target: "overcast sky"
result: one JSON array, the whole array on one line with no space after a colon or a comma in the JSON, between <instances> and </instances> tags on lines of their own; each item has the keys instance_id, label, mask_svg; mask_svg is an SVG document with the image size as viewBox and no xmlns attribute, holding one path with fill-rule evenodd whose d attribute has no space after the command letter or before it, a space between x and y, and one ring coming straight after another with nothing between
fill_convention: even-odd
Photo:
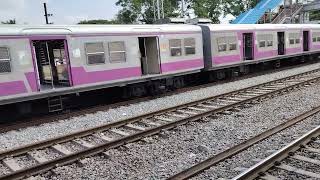
<instances>
[{"instance_id":1,"label":"overcast sky","mask_svg":"<svg viewBox=\"0 0 320 180\"><path fill-rule=\"evenodd\" d=\"M43 2L47 2L48 12L53 14L55 16L50 17L50 21L54 22L54 24L75 24L81 20L90 19L113 19L119 8L115 4L116 0L0 0L0 21L5 21L9 19L16 19L18 24L44 24L45 22L43 6Z\"/></svg>"}]
</instances>

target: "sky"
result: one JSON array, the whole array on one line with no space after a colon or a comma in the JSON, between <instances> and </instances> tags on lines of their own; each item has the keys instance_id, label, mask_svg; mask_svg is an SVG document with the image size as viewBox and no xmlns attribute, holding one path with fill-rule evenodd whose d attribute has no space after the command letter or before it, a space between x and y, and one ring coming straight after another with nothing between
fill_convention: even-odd
<instances>
[{"instance_id":1,"label":"sky","mask_svg":"<svg viewBox=\"0 0 320 180\"><path fill-rule=\"evenodd\" d=\"M44 12L43 7L43 3L46 2L47 4L48 12L54 15L48 19L55 24L75 24L81 20L96 19L111 19L115 16L119 9L115 4L116 0L0 0L0 21L6 21L10 19L16 19L17 24L45 24Z\"/></svg>"}]
</instances>

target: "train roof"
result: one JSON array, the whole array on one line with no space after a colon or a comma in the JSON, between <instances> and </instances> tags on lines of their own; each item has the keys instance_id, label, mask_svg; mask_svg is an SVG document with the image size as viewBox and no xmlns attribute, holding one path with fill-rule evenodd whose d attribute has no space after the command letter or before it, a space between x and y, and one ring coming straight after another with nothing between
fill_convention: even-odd
<instances>
[{"instance_id":1,"label":"train roof","mask_svg":"<svg viewBox=\"0 0 320 180\"><path fill-rule=\"evenodd\" d=\"M288 30L293 29L291 30L298 29L320 29L320 25L316 24L207 24L209 25L204 25L202 26L207 26L209 27L211 31L233 31L252 30Z\"/></svg>"},{"instance_id":2,"label":"train roof","mask_svg":"<svg viewBox=\"0 0 320 180\"><path fill-rule=\"evenodd\" d=\"M115 33L119 34L138 33L159 33L163 32L170 33L175 33L190 32L201 33L201 27L196 25L176 24L178 25L168 24L163 25L40 25L36 26L18 25L0 25L0 36L9 36L32 35L55 35L68 34L72 35L83 34ZM320 29L320 25L314 24L209 24L200 26L204 26L208 26L211 31L223 31L260 30L279 30L302 29Z\"/></svg>"},{"instance_id":3,"label":"train roof","mask_svg":"<svg viewBox=\"0 0 320 180\"><path fill-rule=\"evenodd\" d=\"M180 32L201 32L201 27L194 25L41 25L37 26L15 25L0 25L0 35L31 35L35 34L40 35L44 35L67 34L86 34L91 33L95 34L104 33L148 33L167 32L171 33Z\"/></svg>"}]
</instances>

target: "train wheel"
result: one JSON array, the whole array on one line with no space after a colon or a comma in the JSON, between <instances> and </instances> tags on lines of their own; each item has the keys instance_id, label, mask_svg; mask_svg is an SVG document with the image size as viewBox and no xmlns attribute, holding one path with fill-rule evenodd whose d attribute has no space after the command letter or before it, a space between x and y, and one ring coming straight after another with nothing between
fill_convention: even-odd
<instances>
[{"instance_id":1,"label":"train wheel","mask_svg":"<svg viewBox=\"0 0 320 180\"><path fill-rule=\"evenodd\" d=\"M281 66L281 62L282 61L278 60L274 62L274 67L276 68L280 68Z\"/></svg>"}]
</instances>

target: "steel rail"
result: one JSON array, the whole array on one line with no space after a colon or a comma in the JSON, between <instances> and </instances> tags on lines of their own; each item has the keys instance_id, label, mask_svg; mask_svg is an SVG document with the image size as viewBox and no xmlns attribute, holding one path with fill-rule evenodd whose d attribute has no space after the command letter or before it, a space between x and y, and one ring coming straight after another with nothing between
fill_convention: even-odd
<instances>
[{"instance_id":1,"label":"steel rail","mask_svg":"<svg viewBox=\"0 0 320 180\"><path fill-rule=\"evenodd\" d=\"M319 106L292 119L279 125L260 134L235 146L209 158L185 170L170 177L169 179L173 180L177 180L186 179L192 177L213 166L224 160L233 156L243 151L269 137L282 131L296 124L297 123L302 121L320 112L320 106ZM243 178L239 178L242 179L247 179L248 176L243 175ZM257 172L256 168L254 173L258 173Z\"/></svg>"},{"instance_id":2,"label":"steel rail","mask_svg":"<svg viewBox=\"0 0 320 180\"><path fill-rule=\"evenodd\" d=\"M203 84L201 83L197 85L187 86L173 91L167 92L163 94L152 96L135 97L127 99L124 99L120 101L111 102L112 104L106 103L108 104L102 104L91 107L76 109L69 111L70 109L64 112L60 112L59 114L51 114L38 117L27 118L22 121L18 121L14 122L15 120L11 123L0 124L0 133L4 133L12 130L16 130L21 129L32 126L36 126L47 123L53 122L59 120L81 115L83 115L97 112L98 111L105 111L111 108L115 108L121 106L143 102L153 100L159 98L166 97L180 93L187 92L217 85L225 84L226 83L233 82L245 79L259 76L267 74L279 72L290 69L302 67L306 65L314 64L314 62L305 62L307 63L291 66L287 66L277 69L273 69L260 72L256 72L246 75L216 82L210 82Z\"/></svg>"},{"instance_id":3,"label":"steel rail","mask_svg":"<svg viewBox=\"0 0 320 180\"><path fill-rule=\"evenodd\" d=\"M159 133L163 130L170 129L189 122L198 120L217 113L232 109L240 105L252 102L279 93L298 87L320 81L320 74L316 77L311 78L306 81L301 82L291 85L250 98L224 106L216 109L190 116L182 119L140 132L102 144L58 158L24 169L16 171L12 173L4 175L0 179L14 179L21 178L39 173L56 167L57 166L68 164L76 161L84 157L94 155L112 148L118 147L124 144L145 138L146 137ZM285 82L285 80L294 80L298 77L304 77L304 75L309 75L320 71L320 69L308 72L269 82L239 90L234 91L217 96L189 103L175 107L165 109L157 112L149 113L144 115L113 123L83 131L52 139L20 148L15 149L11 151L7 151L0 154L1 159L12 156L20 155L26 153L31 150L35 150L48 147L57 144L69 141L78 138L88 136L94 133L101 132L116 127L120 127L130 123L139 121L145 118L150 117L167 112L171 112L178 109L188 106L196 105L205 101L206 101L235 94L249 90L254 90L258 87L262 87L279 82Z\"/></svg>"},{"instance_id":4,"label":"steel rail","mask_svg":"<svg viewBox=\"0 0 320 180\"><path fill-rule=\"evenodd\" d=\"M285 80L294 79L298 77L313 73L320 72L320 69L314 70L295 75L280 79L264 83L252 86L242 89L233 91L212 97L202 99L192 102L172 107L152 112L142 115L114 122L99 126L76 132L42 141L24 146L5 151L0 152L0 160L1 160L9 156L16 156L27 152L32 149L38 149L47 147L58 143L62 143L78 138L84 137L92 134L98 132L104 131L111 128L118 127L131 123L138 121L142 119L149 118L161 114L185 107L194 105L213 99L218 99L229 95L236 94L241 92L245 92L247 90L265 86L267 85L285 81Z\"/></svg>"},{"instance_id":5,"label":"steel rail","mask_svg":"<svg viewBox=\"0 0 320 180\"><path fill-rule=\"evenodd\" d=\"M266 171L268 170L275 165L276 162L280 162L281 161L287 157L291 155L289 154L298 150L303 146L304 146L308 143L314 138L318 136L320 136L320 126L317 127L293 142L268 157L264 160L260 162L244 172L232 179L237 180L241 180L254 179L258 177Z\"/></svg>"}]
</instances>

